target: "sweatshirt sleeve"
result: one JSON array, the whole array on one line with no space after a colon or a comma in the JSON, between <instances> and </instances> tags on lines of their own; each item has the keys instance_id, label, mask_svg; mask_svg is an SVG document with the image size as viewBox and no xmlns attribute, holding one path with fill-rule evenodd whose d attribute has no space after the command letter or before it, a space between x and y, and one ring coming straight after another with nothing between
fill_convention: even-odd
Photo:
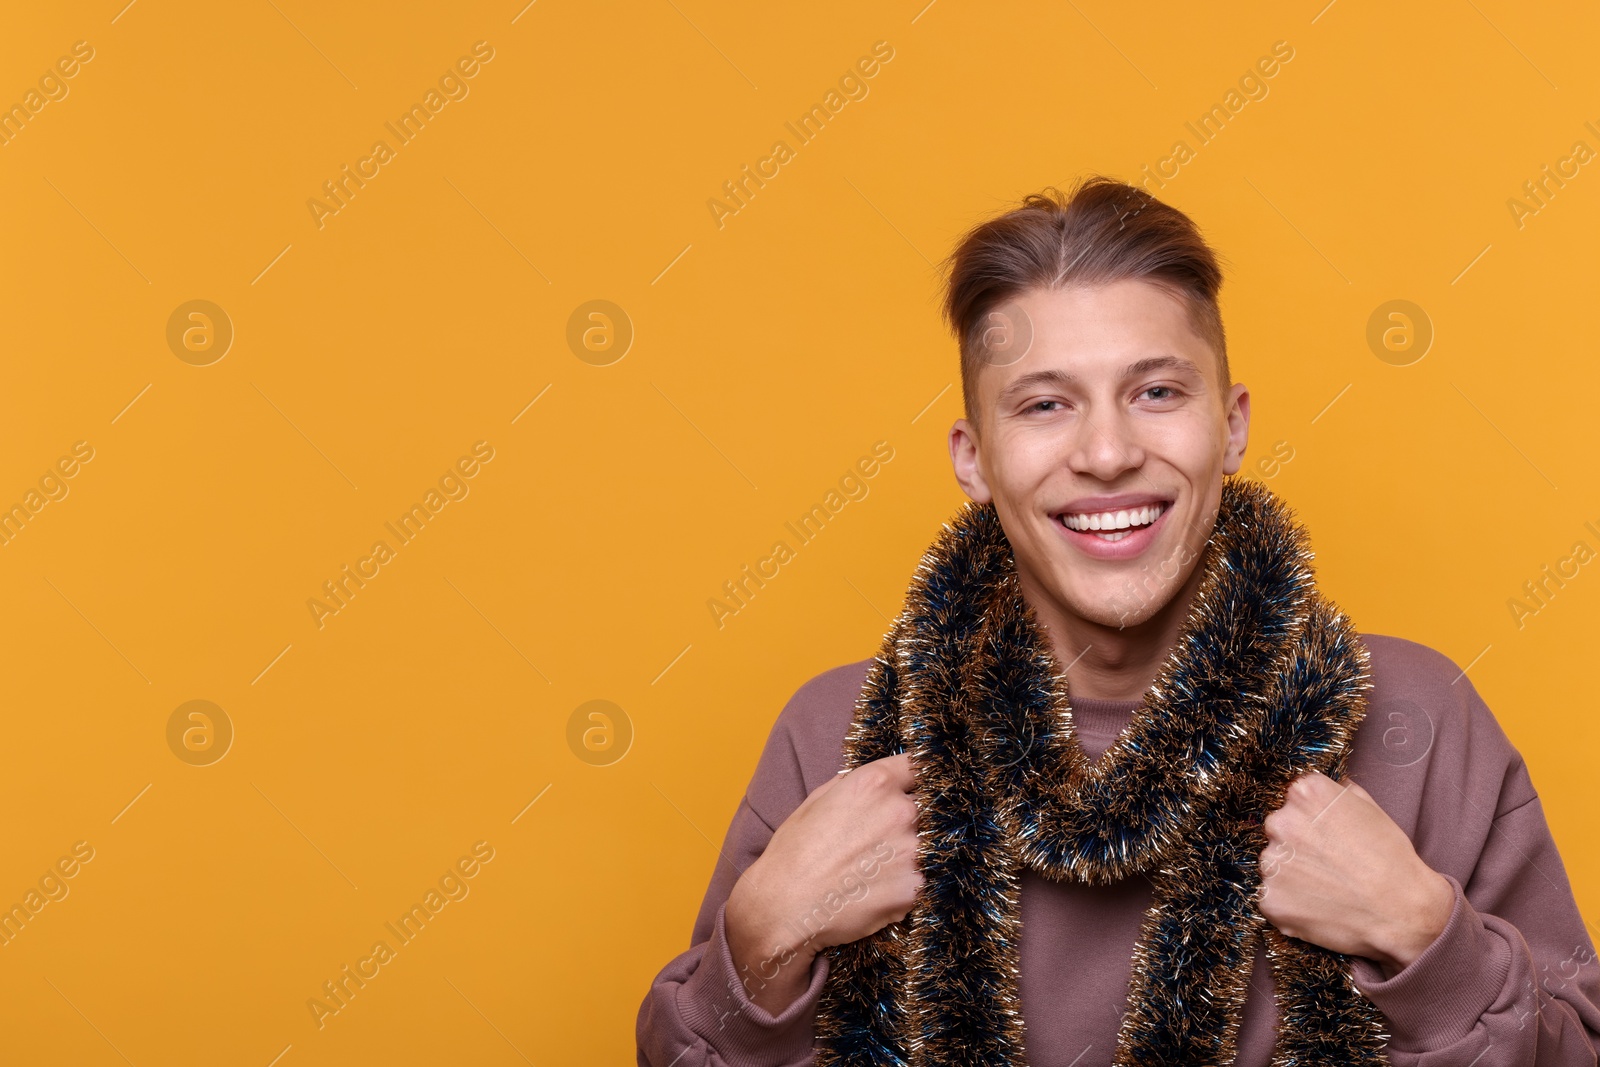
<instances>
[{"instance_id":1,"label":"sweatshirt sleeve","mask_svg":"<svg viewBox=\"0 0 1600 1067\"><path fill-rule=\"evenodd\" d=\"M1453 910L1441 934L1405 968L1387 979L1374 961L1352 958L1355 985L1384 1013L1390 1027L1389 1060L1396 1067L1595 1067L1600 1046L1600 963L1526 767L1470 686L1462 699L1472 725L1474 756L1433 766L1428 776L1433 812L1423 814L1418 853L1449 881L1455 893ZM1492 762L1483 755L1491 750L1504 755Z\"/></svg>"},{"instance_id":2,"label":"sweatshirt sleeve","mask_svg":"<svg viewBox=\"0 0 1600 1067\"><path fill-rule=\"evenodd\" d=\"M815 787L842 765L842 733L864 670L860 664L827 672L801 688L780 713L728 829L686 951L674 958L657 974L639 1010L635 1029L638 1067L797 1067L813 1063L813 1025L830 964L826 952L813 957L807 989L777 1017L751 1001L745 983L761 981L753 971L737 972L727 940L724 905L740 876L765 850L775 830Z\"/></svg>"},{"instance_id":3,"label":"sweatshirt sleeve","mask_svg":"<svg viewBox=\"0 0 1600 1067\"><path fill-rule=\"evenodd\" d=\"M726 901L741 872L760 855L772 833L744 799L732 821L694 930L692 946L668 963L656 977L642 1005L635 1028L639 1067L794 1067L812 1062L812 1023L827 975L828 959L824 953L812 960L810 982L805 992L776 1017L752 1001L731 957L724 920Z\"/></svg>"}]
</instances>

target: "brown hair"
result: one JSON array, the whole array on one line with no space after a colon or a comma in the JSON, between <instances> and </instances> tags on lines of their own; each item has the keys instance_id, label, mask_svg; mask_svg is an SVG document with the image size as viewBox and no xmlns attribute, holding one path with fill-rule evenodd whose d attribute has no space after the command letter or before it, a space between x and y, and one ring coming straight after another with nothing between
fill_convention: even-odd
<instances>
[{"instance_id":1,"label":"brown hair","mask_svg":"<svg viewBox=\"0 0 1600 1067\"><path fill-rule=\"evenodd\" d=\"M946 263L948 278L943 313L959 344L964 404L968 419L978 428L977 375L985 358L984 336L989 313L1025 290L1100 285L1126 279L1141 279L1160 286L1185 302L1193 330L1215 350L1224 391L1232 385L1218 300L1223 275L1216 256L1188 216L1136 187L1102 175L1080 179L1067 196L1053 187L1026 197L1020 206L970 229Z\"/></svg>"}]
</instances>

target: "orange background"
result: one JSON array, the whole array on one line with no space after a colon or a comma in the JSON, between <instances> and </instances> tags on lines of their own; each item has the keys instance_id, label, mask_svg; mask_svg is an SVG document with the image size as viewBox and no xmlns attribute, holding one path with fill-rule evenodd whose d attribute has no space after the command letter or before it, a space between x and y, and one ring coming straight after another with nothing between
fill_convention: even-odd
<instances>
[{"instance_id":1,"label":"orange background","mask_svg":"<svg viewBox=\"0 0 1600 1067\"><path fill-rule=\"evenodd\" d=\"M1600 524L1592 318L1600 176L1582 162L1535 213L1507 205L1600 127L1593 8L1529 9L1505 2L1139 10L1112 5L816 4L781 10L702 0L341 7L283 0L227 5L111 0L9 12L0 39L0 104L19 102L78 40L94 52L0 149L8 253L1 261L0 504L19 503L80 440L94 452L0 551L8 658L0 902L19 900L80 840L94 855L0 952L0 1059L66 1063L631 1062L635 1012L655 971L683 948L729 819L780 706L820 670L874 654L920 554L959 502L944 439L960 408L954 345L938 323L936 265L964 229L1037 188L1096 170L1135 180L1187 140L1193 153L1155 193L1191 213L1228 261L1224 308L1235 375L1253 389L1252 461L1292 452L1270 477L1311 529L1326 590L1365 629L1438 647L1464 668L1527 760L1584 909L1597 912L1590 658L1600 581L1588 564L1520 628L1507 602ZM738 614L717 625L706 604L882 440L894 457ZM320 1029L307 1005L479 841L494 852L426 928ZM494 457L320 629L307 605L482 440ZM334 214L307 207L481 40L493 54ZM168 318L191 299L220 306L235 334L222 359L196 367L168 347ZM235 734L220 761L190 765L167 742L173 711L193 699L219 706ZM1380 359L1366 339L1373 310L1402 298L1421 307L1436 335L1422 359ZM1294 53L1207 145L1186 129L1280 40ZM893 54L808 144L785 131L881 40ZM568 724L592 700L613 702L632 742L609 766L584 762ZM591 299L620 307L634 334L624 355L568 346L568 319ZM794 156L721 226L706 203L782 138Z\"/></svg>"}]
</instances>

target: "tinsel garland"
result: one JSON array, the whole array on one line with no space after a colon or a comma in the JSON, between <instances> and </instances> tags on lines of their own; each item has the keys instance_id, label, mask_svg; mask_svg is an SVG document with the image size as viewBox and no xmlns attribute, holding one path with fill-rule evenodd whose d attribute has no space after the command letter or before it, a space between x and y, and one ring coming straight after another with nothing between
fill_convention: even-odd
<instances>
[{"instance_id":1,"label":"tinsel garland","mask_svg":"<svg viewBox=\"0 0 1600 1067\"><path fill-rule=\"evenodd\" d=\"M1014 557L993 505L969 502L943 529L918 566L905 603L867 675L845 743L846 768L910 750L917 770L918 860L924 881L906 918L856 941L830 948L830 970L815 1022L817 1067L1021 1067L1025 1062L1018 980L1020 870L1024 867L1048 879L1103 885L1146 873L1155 888L1134 949L1128 995L1112 1063L1129 1067L1232 1064L1252 962L1264 936L1279 1009L1273 1067L1386 1065L1386 1020L1354 984L1346 956L1282 934L1265 922L1256 905L1264 815L1282 804L1288 783L1312 769L1340 779L1371 686L1367 652L1349 620L1317 591L1307 533L1280 499L1259 482L1225 478L1216 523L1200 560L1202 579L1175 644L1125 732L1094 762L1076 739L1066 682L1038 619L1021 596Z\"/></svg>"}]
</instances>

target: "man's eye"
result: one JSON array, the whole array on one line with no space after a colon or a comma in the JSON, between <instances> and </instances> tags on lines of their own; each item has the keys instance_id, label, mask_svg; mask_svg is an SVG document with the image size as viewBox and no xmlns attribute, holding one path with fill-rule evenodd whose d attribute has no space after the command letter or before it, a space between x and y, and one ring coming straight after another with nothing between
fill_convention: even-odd
<instances>
[{"instance_id":1,"label":"man's eye","mask_svg":"<svg viewBox=\"0 0 1600 1067\"><path fill-rule=\"evenodd\" d=\"M1054 400L1044 400L1035 403L1030 408L1030 410L1040 410L1043 405L1052 404L1059 404L1059 402Z\"/></svg>"},{"instance_id":2,"label":"man's eye","mask_svg":"<svg viewBox=\"0 0 1600 1067\"><path fill-rule=\"evenodd\" d=\"M1174 390L1170 387L1164 386L1154 386L1146 389L1143 393L1148 394L1153 392L1164 393L1164 396L1158 396L1153 399L1159 400L1168 399L1175 394Z\"/></svg>"}]
</instances>

